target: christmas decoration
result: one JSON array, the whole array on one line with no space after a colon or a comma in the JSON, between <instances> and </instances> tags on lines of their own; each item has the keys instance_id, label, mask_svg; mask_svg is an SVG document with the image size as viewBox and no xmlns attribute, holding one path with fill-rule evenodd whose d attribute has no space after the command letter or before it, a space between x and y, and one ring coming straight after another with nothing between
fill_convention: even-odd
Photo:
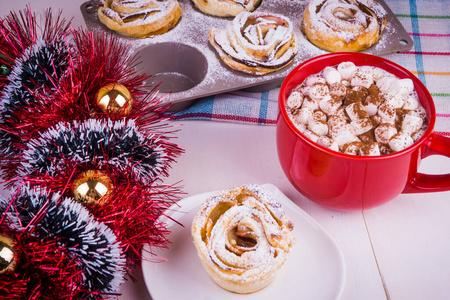
<instances>
[{"instance_id":1,"label":"christmas decoration","mask_svg":"<svg viewBox=\"0 0 450 300\"><path fill-rule=\"evenodd\" d=\"M109 227L95 220L82 205L69 198L63 198L57 193L51 194L43 189L33 189L26 186L19 191L8 203L14 203L14 208L6 211L9 220L16 223L15 227L28 229L29 227L38 236L56 238L62 246L70 251L69 255L73 256L78 262L78 267L81 272L85 290L98 293L110 293L116 291L122 281L125 270L125 261L119 244L116 240L116 237ZM2 206L7 206L4 199Z\"/></svg>"},{"instance_id":2,"label":"christmas decoration","mask_svg":"<svg viewBox=\"0 0 450 300\"><path fill-rule=\"evenodd\" d=\"M14 191L10 199L0 199L0 299L94 299L116 295L131 265L141 265L143 246L166 247L168 243L166 225L157 221L166 209L178 200L181 191L174 185L167 185L162 182L169 174L170 166L183 151L180 147L170 141L175 130L166 122L170 117L156 89L150 90L144 85L150 75L137 73L138 59L131 54L129 46L113 35L73 28L59 14L55 17L49 9L40 17L28 8L18 13L12 12L0 21L0 152L5 154L0 161L0 174L5 185Z\"/></svg>"},{"instance_id":3,"label":"christmas decoration","mask_svg":"<svg viewBox=\"0 0 450 300\"><path fill-rule=\"evenodd\" d=\"M0 274L7 272L10 272L14 270L16 263L16 259L14 259L15 254L14 251L13 241L7 236L3 235L0 235Z\"/></svg>"},{"instance_id":4,"label":"christmas decoration","mask_svg":"<svg viewBox=\"0 0 450 300\"><path fill-rule=\"evenodd\" d=\"M42 26L38 21L38 17L29 10L24 10L18 13L12 12L0 21L0 63L2 70L0 77L0 150L9 155L0 161L0 174L7 178L15 176L14 171L18 164L18 159L30 132L36 132L35 124L26 121L26 116L34 115L42 104L35 99L35 94L51 92L56 87L58 78L62 76L68 64L68 49L65 42L70 36L69 28L70 24L59 16L54 17L50 10L46 11L42 18Z\"/></svg>"},{"instance_id":5,"label":"christmas decoration","mask_svg":"<svg viewBox=\"0 0 450 300\"><path fill-rule=\"evenodd\" d=\"M34 13L28 8L19 12L10 12L4 19L0 20L0 63L2 71L0 74L0 90L4 89L4 85L8 82L7 77L13 68L14 62L23 55L24 52L39 42L46 44L51 44L53 40L58 42L64 40L64 37L68 37L70 33L70 23L63 19L60 14L54 16L50 8L42 15L38 15Z\"/></svg>"},{"instance_id":6,"label":"christmas decoration","mask_svg":"<svg viewBox=\"0 0 450 300\"><path fill-rule=\"evenodd\" d=\"M175 202L178 192L175 187L165 186L160 183L162 177L168 175L168 168L181 151L176 145L169 143L156 133L146 134L140 131L133 120L114 121L105 119L90 119L83 122L61 123L40 134L40 138L31 140L23 156L23 164L18 172L21 177L30 184L44 186L53 191L65 191L65 195L77 198L80 197L69 193L81 185L79 179L84 183L90 178L86 174L102 174L103 179L99 180L104 186L105 194L99 202L89 201L85 196L83 202L96 219L110 226L122 243L127 257L132 264L140 264L142 248L144 244L163 246L167 242L165 237L166 233L164 226L156 221L163 211ZM69 184L73 189L64 189Z\"/></svg>"},{"instance_id":7,"label":"christmas decoration","mask_svg":"<svg viewBox=\"0 0 450 300\"><path fill-rule=\"evenodd\" d=\"M1 222L0 227L2 234L2 239L7 239L12 243L12 247L7 247L2 249L2 255L14 255L13 261L14 267L0 273L0 299L79 299L90 294L95 296L99 293L92 293L82 288L83 281L81 272L78 267L77 259L71 255L69 250L61 246L56 238L37 237L28 230L23 231L12 228ZM9 249L13 253L8 253Z\"/></svg>"},{"instance_id":8,"label":"christmas decoration","mask_svg":"<svg viewBox=\"0 0 450 300\"><path fill-rule=\"evenodd\" d=\"M104 200L110 195L113 189L112 183L110 179L107 175L100 171L96 170L87 170L79 175L76 179L72 185L72 193L76 201L82 204L90 204L101 205Z\"/></svg>"},{"instance_id":9,"label":"christmas decoration","mask_svg":"<svg viewBox=\"0 0 450 300\"><path fill-rule=\"evenodd\" d=\"M113 167L123 172L130 172L137 182L150 183L154 181L162 174L167 175L168 166L180 152L179 148L175 145L163 140L161 136L155 133L147 134L141 132L133 120L121 121L90 119L83 122L76 122L70 123L62 122L40 134L39 138L31 140L23 156L23 165L19 168L18 172L21 177L31 178L33 174L38 177L47 175L59 182L61 186L68 181L72 171L80 165L87 165L97 168L108 168Z\"/></svg>"},{"instance_id":10,"label":"christmas decoration","mask_svg":"<svg viewBox=\"0 0 450 300\"><path fill-rule=\"evenodd\" d=\"M102 112L113 115L123 116L128 115L131 110L133 100L130 93L126 87L118 83L110 83L100 88L96 96L96 105L100 108Z\"/></svg>"}]
</instances>

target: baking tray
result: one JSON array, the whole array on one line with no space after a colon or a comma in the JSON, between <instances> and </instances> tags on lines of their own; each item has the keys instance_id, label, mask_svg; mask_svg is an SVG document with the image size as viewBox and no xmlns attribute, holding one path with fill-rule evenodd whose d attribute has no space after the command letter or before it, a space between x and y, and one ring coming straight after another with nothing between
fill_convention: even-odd
<instances>
[{"instance_id":1,"label":"baking tray","mask_svg":"<svg viewBox=\"0 0 450 300\"><path fill-rule=\"evenodd\" d=\"M302 17L308 1L294 0L262 0L261 4L255 11L281 14L289 18L293 24L299 50L293 62L282 70L261 76L254 76L233 70L224 64L208 40L208 32L211 27L222 28L233 18L223 18L210 16L199 11L190 0L179 0L182 16L176 26L164 34L142 39L124 37L109 29L97 19L98 0L91 0L82 4L80 8L88 29L92 31L106 31L119 36L121 40L131 44L131 51L138 56L138 71L153 75L147 84L150 89L159 84L158 91L165 96L162 104L172 104L172 110L180 110L187 107L199 98L241 89L253 92L261 92L270 90L280 85L290 71L302 62L314 57L328 52L320 49L308 41L301 31ZM410 50L413 46L413 41L387 4L383 1L379 0L388 13L388 23L380 40L370 48L362 52L376 55L382 55Z\"/></svg>"}]
</instances>

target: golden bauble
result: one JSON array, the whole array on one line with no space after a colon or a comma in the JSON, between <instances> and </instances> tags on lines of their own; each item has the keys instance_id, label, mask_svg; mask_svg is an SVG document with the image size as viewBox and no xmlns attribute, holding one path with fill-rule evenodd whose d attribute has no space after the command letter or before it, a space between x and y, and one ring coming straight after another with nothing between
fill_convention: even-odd
<instances>
[{"instance_id":1,"label":"golden bauble","mask_svg":"<svg viewBox=\"0 0 450 300\"><path fill-rule=\"evenodd\" d=\"M104 173L98 170L89 170L82 173L77 177L72 186L72 190L73 194L75 200L82 204L101 204L111 193L113 189L113 185L111 179Z\"/></svg>"},{"instance_id":2,"label":"golden bauble","mask_svg":"<svg viewBox=\"0 0 450 300\"><path fill-rule=\"evenodd\" d=\"M14 270L16 263L14 249L13 244L13 240L10 238L4 235L0 235L0 274L2 274Z\"/></svg>"},{"instance_id":3,"label":"golden bauble","mask_svg":"<svg viewBox=\"0 0 450 300\"><path fill-rule=\"evenodd\" d=\"M119 116L125 116L129 114L132 108L133 100L131 94L125 86L118 83L110 83L100 88L96 96L96 104L99 109L103 112L109 114Z\"/></svg>"}]
</instances>

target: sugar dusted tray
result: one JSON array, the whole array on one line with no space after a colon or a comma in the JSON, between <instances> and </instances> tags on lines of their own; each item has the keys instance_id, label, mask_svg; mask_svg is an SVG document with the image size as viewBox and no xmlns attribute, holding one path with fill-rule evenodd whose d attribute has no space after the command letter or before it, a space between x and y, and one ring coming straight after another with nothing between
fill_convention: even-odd
<instances>
[{"instance_id":1,"label":"sugar dusted tray","mask_svg":"<svg viewBox=\"0 0 450 300\"><path fill-rule=\"evenodd\" d=\"M282 70L262 76L254 76L233 70L224 64L208 41L208 32L211 27L222 28L233 18L220 18L207 15L198 10L190 0L179 0L182 16L177 25L166 33L152 37L141 39L134 39L121 36L110 30L99 21L97 13L98 5L98 0L91 0L82 4L80 8L88 29L94 31L105 31L117 34L120 38L131 44L131 49L138 57L140 71L153 75L151 81L147 83L149 87L153 87L160 83L159 90L162 94L169 93L164 99L164 104L173 104L173 110L179 110L185 108L197 99L203 97L240 89L258 92L267 91L278 86L295 66L313 57L327 53L310 43L301 31L302 18L304 10L308 2L297 0L262 0L261 4L255 11L280 14L289 18L293 24L299 48L299 52L292 63ZM375 55L381 55L411 50L413 46L413 41L389 7L382 0L378 0L384 7L388 13L389 20L381 39L373 46L363 52Z\"/></svg>"}]
</instances>

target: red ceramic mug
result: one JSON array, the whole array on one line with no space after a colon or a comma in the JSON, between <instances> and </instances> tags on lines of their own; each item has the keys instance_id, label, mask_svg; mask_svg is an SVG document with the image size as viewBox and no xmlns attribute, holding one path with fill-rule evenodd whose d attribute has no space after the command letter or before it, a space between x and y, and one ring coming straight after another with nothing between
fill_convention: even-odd
<instances>
[{"instance_id":1,"label":"red ceramic mug","mask_svg":"<svg viewBox=\"0 0 450 300\"><path fill-rule=\"evenodd\" d=\"M431 155L442 155L450 157L450 139L437 134L433 132L436 116L434 104L431 95L421 81L406 69L390 61L380 57L361 53L333 53L320 56L304 62L291 71L282 84L279 96L279 105L280 111L277 121L277 147L280 163L287 177L297 190L309 199L326 207L339 210L362 210L378 206L394 198L402 193L410 193L433 192L450 190L450 174L438 175L429 175L416 172L422 159ZM287 114L285 107L287 97L294 88L301 83L310 75L319 73L327 66L334 66L345 61L350 61L359 66L367 65L381 68L401 78L410 78L413 82L422 105L426 111L428 122L428 128L422 137L414 144L408 148L392 154L379 156L355 156L333 151L315 143L298 131Z\"/></svg>"}]
</instances>

